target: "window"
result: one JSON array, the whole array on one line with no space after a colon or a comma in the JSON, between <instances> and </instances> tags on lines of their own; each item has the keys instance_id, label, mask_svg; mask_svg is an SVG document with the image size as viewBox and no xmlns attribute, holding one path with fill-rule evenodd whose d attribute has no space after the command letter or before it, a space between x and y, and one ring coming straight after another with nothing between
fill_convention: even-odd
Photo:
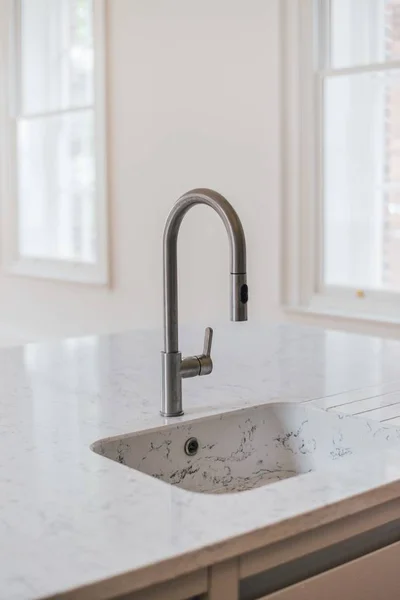
<instances>
[{"instance_id":1,"label":"window","mask_svg":"<svg viewBox=\"0 0 400 600\"><path fill-rule=\"evenodd\" d=\"M284 114L285 162L285 179L293 178L294 182L285 181L286 210L285 255L287 262L285 288L287 304L312 311L351 315L369 315L379 319L400 320L400 0L302 0L293 3L287 0L284 12L285 76L283 93L286 99L286 109Z\"/></svg>"},{"instance_id":2,"label":"window","mask_svg":"<svg viewBox=\"0 0 400 600\"><path fill-rule=\"evenodd\" d=\"M107 236L104 85L104 0L0 0L0 15L8 15L2 24L0 43L2 41L0 88L3 92L0 134L2 199L1 225L3 260L7 269L18 274L92 283L107 283Z\"/></svg>"}]
</instances>

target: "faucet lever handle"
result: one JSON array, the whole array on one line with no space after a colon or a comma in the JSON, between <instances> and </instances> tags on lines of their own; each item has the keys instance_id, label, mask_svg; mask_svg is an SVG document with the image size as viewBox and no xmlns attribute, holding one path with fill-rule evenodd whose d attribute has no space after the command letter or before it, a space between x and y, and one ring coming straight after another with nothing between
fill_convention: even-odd
<instances>
[{"instance_id":1,"label":"faucet lever handle","mask_svg":"<svg viewBox=\"0 0 400 600\"><path fill-rule=\"evenodd\" d=\"M213 330L210 326L205 329L204 343L203 354L197 357L199 363L200 369L198 374L201 376L210 374L213 369L213 363L210 355L211 351L213 335Z\"/></svg>"},{"instance_id":2,"label":"faucet lever handle","mask_svg":"<svg viewBox=\"0 0 400 600\"><path fill-rule=\"evenodd\" d=\"M206 357L210 357L211 353L212 344L213 336L213 330L210 326L205 329L204 341L203 354Z\"/></svg>"}]
</instances>

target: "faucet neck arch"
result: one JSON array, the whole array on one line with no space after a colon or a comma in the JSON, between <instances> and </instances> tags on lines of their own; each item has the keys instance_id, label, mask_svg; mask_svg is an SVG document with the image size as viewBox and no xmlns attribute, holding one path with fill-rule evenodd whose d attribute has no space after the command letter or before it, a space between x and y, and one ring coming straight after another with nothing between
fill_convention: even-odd
<instances>
[{"instance_id":1,"label":"faucet neck arch","mask_svg":"<svg viewBox=\"0 0 400 600\"><path fill-rule=\"evenodd\" d=\"M240 220L232 205L221 195L213 190L203 189L195 189L181 196L172 208L165 225L163 241L163 268L164 290L164 352L169 353L179 353L178 334L178 303L177 242L180 226L185 215L192 206L199 204L207 205L214 209L221 218L225 226L229 241L230 249L231 297L231 320L238 321L247 320L246 250L245 234Z\"/></svg>"}]
</instances>

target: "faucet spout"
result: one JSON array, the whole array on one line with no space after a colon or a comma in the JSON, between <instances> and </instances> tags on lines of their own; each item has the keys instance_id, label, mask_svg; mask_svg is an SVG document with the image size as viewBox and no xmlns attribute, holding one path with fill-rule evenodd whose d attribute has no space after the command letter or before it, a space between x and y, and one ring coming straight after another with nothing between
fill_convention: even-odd
<instances>
[{"instance_id":1,"label":"faucet spout","mask_svg":"<svg viewBox=\"0 0 400 600\"><path fill-rule=\"evenodd\" d=\"M180 226L185 215L192 206L199 204L203 204L211 207L219 214L225 226L228 236L230 248L230 276L231 280L230 291L231 296L230 305L230 315L232 321L247 321L247 309L248 295L246 265L246 244L244 232L240 219L231 204L221 195L214 191L206 189L195 189L181 196L173 207L167 219L164 231L163 244L164 315L163 387L163 395L161 413L166 416L178 416L183 413L182 408L181 378L210 373L212 369L212 362L209 355L208 360L211 365L202 371L200 358L206 356L191 357L182 361L179 350L178 327L178 293L177 270L177 242ZM196 362L192 359L198 359L199 365L196 371Z\"/></svg>"}]
</instances>

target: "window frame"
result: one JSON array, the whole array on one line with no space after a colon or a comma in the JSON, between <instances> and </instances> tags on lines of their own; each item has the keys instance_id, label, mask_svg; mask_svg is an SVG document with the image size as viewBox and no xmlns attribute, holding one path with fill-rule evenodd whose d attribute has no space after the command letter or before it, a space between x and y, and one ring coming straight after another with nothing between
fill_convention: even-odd
<instances>
[{"instance_id":1,"label":"window frame","mask_svg":"<svg viewBox=\"0 0 400 600\"><path fill-rule=\"evenodd\" d=\"M101 285L107 285L109 281L108 199L106 136L107 132L106 117L106 61L105 57L106 29L105 0L93 0L93 24L95 65L94 70L94 93L93 110L95 126L96 206L96 253L97 259L95 263L86 263L78 261L20 256L18 245L17 159L16 146L16 87L18 79L19 53L19 33L18 20L21 8L21 0L0 0L0 130L4 133L0 138L0 233L1 263L3 271L7 274L62 281Z\"/></svg>"},{"instance_id":2,"label":"window frame","mask_svg":"<svg viewBox=\"0 0 400 600\"><path fill-rule=\"evenodd\" d=\"M322 63L329 49L329 32L325 28L327 21L323 16L323 11L330 2L322 0L283 0L281 4L282 82L281 156L282 160L282 230L281 299L283 308L289 313L293 313L400 324L400 292L366 289L360 290L337 286L327 286L323 284L323 110L323 81L315 51L319 38L327 41L322 46ZM334 70L348 74L375 71L375 66L365 65ZM385 64L385 69L400 68L400 60Z\"/></svg>"}]
</instances>

